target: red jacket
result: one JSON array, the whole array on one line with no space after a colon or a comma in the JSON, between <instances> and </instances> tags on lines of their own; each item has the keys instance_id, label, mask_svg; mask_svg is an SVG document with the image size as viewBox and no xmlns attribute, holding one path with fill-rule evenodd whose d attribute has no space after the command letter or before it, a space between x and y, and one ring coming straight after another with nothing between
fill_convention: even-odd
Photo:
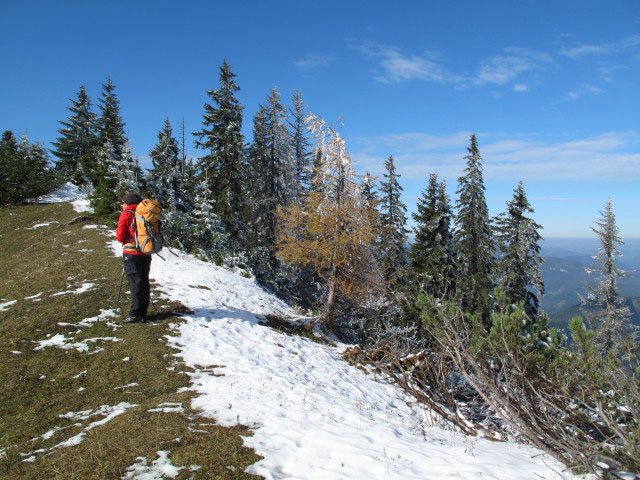
<instances>
[{"instance_id":1,"label":"red jacket","mask_svg":"<svg viewBox=\"0 0 640 480\"><path fill-rule=\"evenodd\" d=\"M116 230L116 237L117 241L123 244L123 253L138 255L150 255L140 252L135 245L135 233L133 228L133 221L137 204L133 205L128 205L120 215Z\"/></svg>"}]
</instances>

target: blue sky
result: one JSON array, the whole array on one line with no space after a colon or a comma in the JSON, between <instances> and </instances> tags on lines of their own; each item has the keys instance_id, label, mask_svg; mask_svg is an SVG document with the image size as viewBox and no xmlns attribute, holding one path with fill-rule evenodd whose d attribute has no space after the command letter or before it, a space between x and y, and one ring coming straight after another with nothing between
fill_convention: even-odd
<instances>
[{"instance_id":1,"label":"blue sky","mask_svg":"<svg viewBox=\"0 0 640 480\"><path fill-rule=\"evenodd\" d=\"M274 84L286 100L298 87L310 110L332 122L340 121L357 171L382 176L384 159L393 154L405 192L403 199L412 212L431 171L446 179L453 197L471 132L476 132L484 164L490 214L500 213L521 179L546 237L585 237L608 197L612 199L623 238L640 237L640 96L637 91L640 74L640 4L637 0L595 1L506 1L397 2L368 1L188 2L35 2L3 1L0 5L0 126L50 146L79 86L85 83L95 106L106 77L110 74L120 97L123 117L134 150L144 167L165 118L170 119L176 131L183 117L187 132L199 130L207 90L218 88L218 67L225 57L237 75L244 112L244 133L250 141L253 115ZM188 155L199 156L188 136Z\"/></svg>"}]
</instances>

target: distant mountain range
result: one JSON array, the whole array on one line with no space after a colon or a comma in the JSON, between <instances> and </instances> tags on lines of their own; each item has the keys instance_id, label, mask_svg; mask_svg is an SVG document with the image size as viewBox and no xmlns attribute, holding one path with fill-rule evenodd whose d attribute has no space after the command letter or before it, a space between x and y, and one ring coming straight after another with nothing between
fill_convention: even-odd
<instances>
[{"instance_id":1,"label":"distant mountain range","mask_svg":"<svg viewBox=\"0 0 640 480\"><path fill-rule=\"evenodd\" d=\"M556 238L545 240L542 246L542 256L544 260L542 267L542 275L545 286L545 294L541 300L542 307L550 315L551 325L564 328L572 317L578 315L583 315L580 309L580 295L587 295L587 285L593 285L597 282L596 274L586 274L585 267L594 267L596 261L591 257L597 254L598 244L597 239L584 239ZM618 259L618 266L628 272L627 277L620 280L619 285L620 293L627 298L627 303L631 310L633 323L640 325L640 239L628 239L620 248L623 256Z\"/></svg>"}]
</instances>

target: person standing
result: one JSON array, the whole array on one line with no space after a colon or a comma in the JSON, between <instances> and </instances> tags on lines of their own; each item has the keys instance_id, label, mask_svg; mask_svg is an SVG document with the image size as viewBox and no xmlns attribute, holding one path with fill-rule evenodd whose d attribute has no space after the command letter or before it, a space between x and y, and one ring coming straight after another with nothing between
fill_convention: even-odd
<instances>
[{"instance_id":1,"label":"person standing","mask_svg":"<svg viewBox=\"0 0 640 480\"><path fill-rule=\"evenodd\" d=\"M126 274L131 294L131 307L129 315L122 323L147 323L147 312L150 300L150 287L149 276L151 261L151 254L142 253L136 246L135 237L135 214L136 208L142 199L138 194L128 193L122 198L121 211L116 230L116 240L123 244L124 270Z\"/></svg>"}]
</instances>

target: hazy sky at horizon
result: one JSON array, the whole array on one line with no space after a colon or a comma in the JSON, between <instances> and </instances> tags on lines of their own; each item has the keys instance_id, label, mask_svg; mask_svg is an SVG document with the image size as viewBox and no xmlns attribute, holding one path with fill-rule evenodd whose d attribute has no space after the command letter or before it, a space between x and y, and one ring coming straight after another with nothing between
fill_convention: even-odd
<instances>
[{"instance_id":1,"label":"hazy sky at horizon","mask_svg":"<svg viewBox=\"0 0 640 480\"><path fill-rule=\"evenodd\" d=\"M431 171L446 179L453 199L471 133L476 132L483 161L490 214L500 213L521 179L546 237L591 237L590 227L611 196L623 238L640 237L640 140L638 80L640 72L640 1L495 1L401 2L395 5L380 1L185 2L84 2L4 1L0 6L0 65L0 126L50 146L80 85L85 84L96 109L102 83L111 75L121 102L122 114L131 143L143 166L150 166L148 156L165 118L169 118L177 135L183 117L187 133L199 130L207 91L218 87L218 67L225 58L237 73L238 97L245 108L243 130L248 142L252 138L252 116L275 84L286 102L297 87L310 110L337 124L339 120L357 171L382 177L384 159L393 154L409 211L413 210ZM186 151L191 158L200 155L188 134Z\"/></svg>"}]
</instances>

